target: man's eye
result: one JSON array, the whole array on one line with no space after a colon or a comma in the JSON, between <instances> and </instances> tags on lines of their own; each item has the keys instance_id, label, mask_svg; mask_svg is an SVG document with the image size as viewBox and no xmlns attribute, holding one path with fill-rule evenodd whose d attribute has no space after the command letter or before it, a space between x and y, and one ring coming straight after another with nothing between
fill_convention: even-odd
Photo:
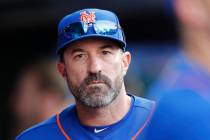
<instances>
[{"instance_id":1,"label":"man's eye","mask_svg":"<svg viewBox=\"0 0 210 140\"><path fill-rule=\"evenodd\" d=\"M102 52L104 55L112 53L109 51L104 51L106 50L102 51Z\"/></svg>"},{"instance_id":2,"label":"man's eye","mask_svg":"<svg viewBox=\"0 0 210 140\"><path fill-rule=\"evenodd\" d=\"M74 56L74 59L79 59L84 57L84 54L78 54Z\"/></svg>"}]
</instances>

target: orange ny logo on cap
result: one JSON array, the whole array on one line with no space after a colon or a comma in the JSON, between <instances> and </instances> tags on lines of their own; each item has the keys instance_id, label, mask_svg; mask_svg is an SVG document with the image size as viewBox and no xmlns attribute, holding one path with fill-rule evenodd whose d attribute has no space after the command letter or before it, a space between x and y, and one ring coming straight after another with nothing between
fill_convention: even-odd
<instances>
[{"instance_id":1,"label":"orange ny logo on cap","mask_svg":"<svg viewBox=\"0 0 210 140\"><path fill-rule=\"evenodd\" d=\"M85 11L84 11L79 14L81 15L80 18L81 21L86 23L87 24L96 22L95 21L95 16L96 18L95 13L96 12L90 11L89 14Z\"/></svg>"}]
</instances>

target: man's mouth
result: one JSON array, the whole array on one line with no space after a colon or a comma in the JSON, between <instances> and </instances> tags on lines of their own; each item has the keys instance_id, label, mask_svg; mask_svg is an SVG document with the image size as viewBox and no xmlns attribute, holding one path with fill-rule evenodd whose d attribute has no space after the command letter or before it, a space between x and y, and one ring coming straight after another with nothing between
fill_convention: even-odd
<instances>
[{"instance_id":1,"label":"man's mouth","mask_svg":"<svg viewBox=\"0 0 210 140\"><path fill-rule=\"evenodd\" d=\"M96 81L92 81L87 85L98 84L104 84L104 82L103 81L99 81L95 80Z\"/></svg>"}]
</instances>

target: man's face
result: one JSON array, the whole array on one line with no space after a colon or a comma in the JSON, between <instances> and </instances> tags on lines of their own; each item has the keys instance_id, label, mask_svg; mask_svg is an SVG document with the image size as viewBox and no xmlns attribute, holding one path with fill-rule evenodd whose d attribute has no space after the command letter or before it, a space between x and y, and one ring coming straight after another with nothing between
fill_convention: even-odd
<instances>
[{"instance_id":1,"label":"man's face","mask_svg":"<svg viewBox=\"0 0 210 140\"><path fill-rule=\"evenodd\" d=\"M173 0L173 2L176 13L177 16L182 25L184 25L185 28L201 29L205 31L209 31L210 29L210 0Z\"/></svg>"},{"instance_id":2,"label":"man's face","mask_svg":"<svg viewBox=\"0 0 210 140\"><path fill-rule=\"evenodd\" d=\"M39 110L39 105L41 104L40 99L41 101L41 92L42 92L39 87L37 76L33 71L27 71L29 72L25 72L23 76L21 77L17 83L15 93L12 99L12 100L14 103L12 105L13 112L14 112L16 116L19 121L23 121L27 122L29 121L31 122L41 120L39 120L38 115L40 113Z\"/></svg>"},{"instance_id":3,"label":"man's face","mask_svg":"<svg viewBox=\"0 0 210 140\"><path fill-rule=\"evenodd\" d=\"M99 39L93 38L95 39L87 39L71 44L71 46L66 49L64 53L64 61L62 65L64 69L62 73L66 79L69 87L77 102L79 102L84 105L90 107L96 108L97 107L102 107L107 105L111 103L117 96L121 91L121 90L124 85L123 78L127 70L128 66L130 62L130 52L123 53L119 46L113 42L108 40Z\"/></svg>"}]
</instances>

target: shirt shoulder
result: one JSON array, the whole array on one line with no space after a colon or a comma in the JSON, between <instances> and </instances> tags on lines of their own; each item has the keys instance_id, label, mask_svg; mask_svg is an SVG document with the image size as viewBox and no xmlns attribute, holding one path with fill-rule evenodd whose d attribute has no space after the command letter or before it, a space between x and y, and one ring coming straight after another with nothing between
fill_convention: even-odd
<instances>
[{"instance_id":1,"label":"shirt shoulder","mask_svg":"<svg viewBox=\"0 0 210 140\"><path fill-rule=\"evenodd\" d=\"M56 115L53 116L47 120L44 121L27 129L18 135L15 140L38 140L54 139L65 140L65 139L60 131L59 127L58 127L56 119ZM68 107L63 111L60 113L64 113L68 111L72 108L70 107Z\"/></svg>"},{"instance_id":2,"label":"shirt shoulder","mask_svg":"<svg viewBox=\"0 0 210 140\"><path fill-rule=\"evenodd\" d=\"M56 118L54 115L53 117L41 123L31 127L32 128L29 128L24 131L19 135L17 136L16 140L33 140L38 139L42 140L44 138L41 138L45 135L47 136L49 132L50 131L51 131L56 128Z\"/></svg>"}]
</instances>

